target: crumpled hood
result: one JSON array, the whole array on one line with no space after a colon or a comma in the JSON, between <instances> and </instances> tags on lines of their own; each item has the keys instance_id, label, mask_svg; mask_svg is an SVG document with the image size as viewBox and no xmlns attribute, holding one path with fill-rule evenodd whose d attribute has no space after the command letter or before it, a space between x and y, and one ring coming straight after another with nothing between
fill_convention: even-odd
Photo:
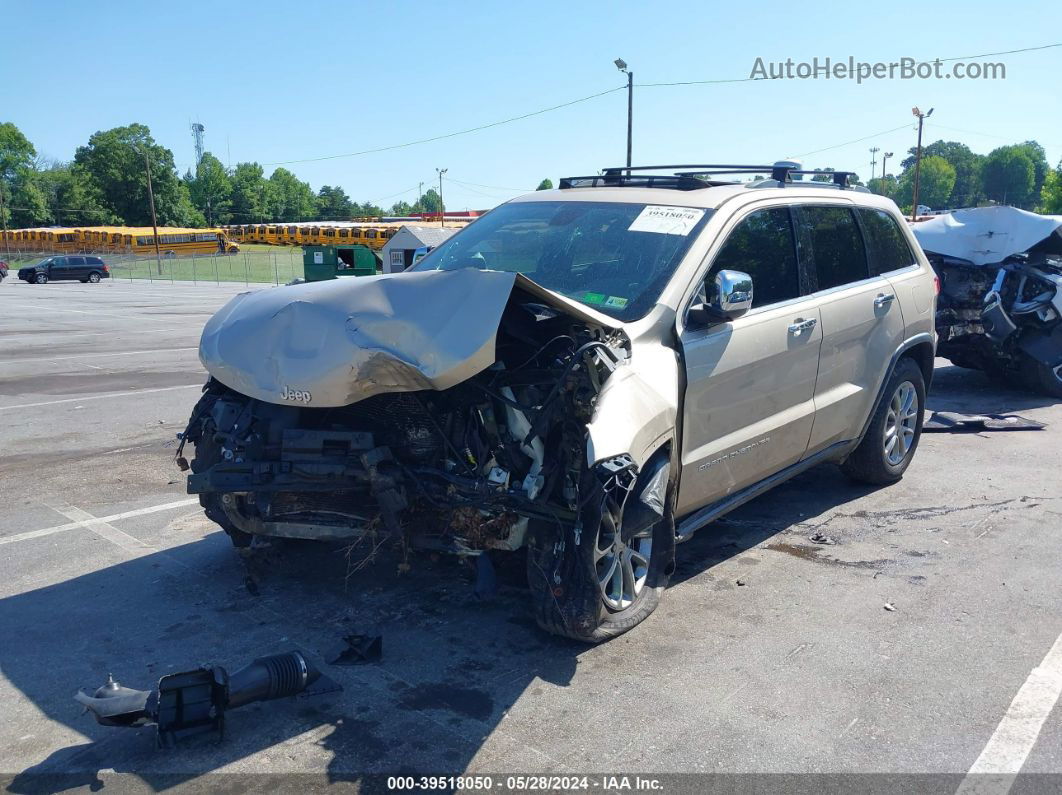
<instances>
[{"instance_id":1,"label":"crumpled hood","mask_svg":"<svg viewBox=\"0 0 1062 795\"><path fill-rule=\"evenodd\" d=\"M924 251L967 260L978 266L1000 263L1009 256L1026 251L1062 228L1062 216L1040 215L1010 207L990 207L959 210L911 225L912 231Z\"/></svg>"},{"instance_id":2,"label":"crumpled hood","mask_svg":"<svg viewBox=\"0 0 1062 795\"><path fill-rule=\"evenodd\" d=\"M237 295L207 322L200 341L200 360L208 372L221 383L250 397L272 403L324 407L346 406L379 393L448 389L494 364L497 329L514 285L565 312L599 326L614 327L616 322L590 309L548 291L518 274L468 268L451 271L430 271L357 277L262 290Z\"/></svg>"}]
</instances>

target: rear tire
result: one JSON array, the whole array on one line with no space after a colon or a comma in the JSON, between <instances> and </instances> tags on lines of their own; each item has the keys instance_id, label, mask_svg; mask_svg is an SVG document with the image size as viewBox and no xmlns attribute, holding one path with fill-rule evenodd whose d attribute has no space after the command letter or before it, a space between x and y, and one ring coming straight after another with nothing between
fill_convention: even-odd
<instances>
[{"instance_id":1,"label":"rear tire","mask_svg":"<svg viewBox=\"0 0 1062 795\"><path fill-rule=\"evenodd\" d=\"M101 277L98 272L93 272L88 275L87 281L94 284L100 283Z\"/></svg>"},{"instance_id":2,"label":"rear tire","mask_svg":"<svg viewBox=\"0 0 1062 795\"><path fill-rule=\"evenodd\" d=\"M910 463L917 448L921 433L926 394L922 370L912 358L904 357L899 360L876 407L866 434L856 449L841 466L842 471L853 480L874 485L887 485L900 480Z\"/></svg>"},{"instance_id":3,"label":"rear tire","mask_svg":"<svg viewBox=\"0 0 1062 795\"><path fill-rule=\"evenodd\" d=\"M664 516L644 533L625 538L622 529L608 516L589 508L583 511L583 525L577 544L574 529L544 522L538 527L527 557L528 580L536 623L547 632L587 643L600 643L624 633L643 621L656 609L668 584L674 558L675 534L671 497L669 493ZM619 574L603 582L613 560ZM625 577L622 571L625 554L631 565ZM643 552L647 553L648 565L644 564ZM640 588L634 585L640 579Z\"/></svg>"}]
</instances>

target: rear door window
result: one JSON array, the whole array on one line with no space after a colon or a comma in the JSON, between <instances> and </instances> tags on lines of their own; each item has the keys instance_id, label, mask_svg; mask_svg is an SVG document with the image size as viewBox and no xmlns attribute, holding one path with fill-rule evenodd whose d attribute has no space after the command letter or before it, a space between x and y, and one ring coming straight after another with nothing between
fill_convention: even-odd
<instances>
[{"instance_id":1,"label":"rear door window","mask_svg":"<svg viewBox=\"0 0 1062 795\"><path fill-rule=\"evenodd\" d=\"M895 219L885 211L859 207L858 212L866 235L871 273L877 275L904 268L914 264L916 260Z\"/></svg>"},{"instance_id":2,"label":"rear door window","mask_svg":"<svg viewBox=\"0 0 1062 795\"><path fill-rule=\"evenodd\" d=\"M712 264L711 274L723 269L735 270L749 274L753 281L753 308L800 297L799 276L791 216L787 208L772 208L757 211L744 218L730 234Z\"/></svg>"},{"instance_id":3,"label":"rear door window","mask_svg":"<svg viewBox=\"0 0 1062 795\"><path fill-rule=\"evenodd\" d=\"M845 207L806 205L798 208L804 233L810 244L818 290L824 290L867 279L870 275L864 241L851 208Z\"/></svg>"}]
</instances>

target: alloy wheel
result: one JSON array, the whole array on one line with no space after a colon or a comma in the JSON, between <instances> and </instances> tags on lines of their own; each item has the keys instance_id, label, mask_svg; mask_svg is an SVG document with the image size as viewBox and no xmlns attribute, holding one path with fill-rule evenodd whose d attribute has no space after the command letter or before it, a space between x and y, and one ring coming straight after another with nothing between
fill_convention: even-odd
<instances>
[{"instance_id":1,"label":"alloy wheel","mask_svg":"<svg viewBox=\"0 0 1062 795\"><path fill-rule=\"evenodd\" d=\"M621 527L616 521L612 511L604 507L595 547L595 567L600 594L606 606L613 611L619 611L630 607L645 586L652 553L652 526L625 538Z\"/></svg>"},{"instance_id":2,"label":"alloy wheel","mask_svg":"<svg viewBox=\"0 0 1062 795\"><path fill-rule=\"evenodd\" d=\"M905 381L897 387L890 400L884 428L883 450L887 461L891 466L898 466L909 453L913 443L917 426L918 413L920 409L917 392L911 381Z\"/></svg>"}]
</instances>

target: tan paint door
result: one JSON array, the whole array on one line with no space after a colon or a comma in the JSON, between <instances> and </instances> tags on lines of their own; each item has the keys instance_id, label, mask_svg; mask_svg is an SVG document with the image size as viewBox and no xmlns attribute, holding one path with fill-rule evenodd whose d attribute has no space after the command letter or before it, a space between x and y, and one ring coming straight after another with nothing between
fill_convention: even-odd
<instances>
[{"instance_id":1,"label":"tan paint door","mask_svg":"<svg viewBox=\"0 0 1062 795\"><path fill-rule=\"evenodd\" d=\"M799 208L796 216L805 236L819 291L812 295L821 314L822 343L815 394L816 416L808 449L809 455L837 442L857 438L874 406L878 390L893 353L904 339L905 327L898 297L888 279L882 276L871 276L863 237L851 207L811 205Z\"/></svg>"},{"instance_id":2,"label":"tan paint door","mask_svg":"<svg viewBox=\"0 0 1062 795\"><path fill-rule=\"evenodd\" d=\"M687 380L683 419L682 467L677 512L680 516L754 483L800 460L807 448L815 414L814 391L822 335L818 310L805 298L755 311L728 324L720 324L705 331L688 330L682 334Z\"/></svg>"}]
</instances>

